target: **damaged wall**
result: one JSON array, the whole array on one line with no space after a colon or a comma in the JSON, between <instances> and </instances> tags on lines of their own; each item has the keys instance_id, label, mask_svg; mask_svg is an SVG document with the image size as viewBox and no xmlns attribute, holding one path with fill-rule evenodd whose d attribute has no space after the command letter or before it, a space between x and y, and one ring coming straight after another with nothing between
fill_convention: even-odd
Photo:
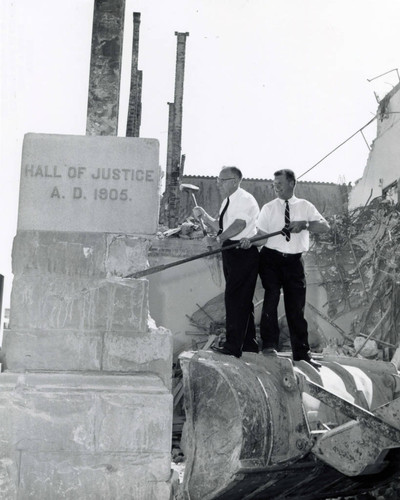
<instances>
[{"instance_id":1,"label":"damaged wall","mask_svg":"<svg viewBox=\"0 0 400 500\"><path fill-rule=\"evenodd\" d=\"M380 102L377 115L377 136L373 142L371 151L362 177L356 184L352 190L349 197L349 210L364 205L369 201L379 196L392 185L392 193L389 193L389 197L396 203L400 201L399 193L400 185L400 143L399 139L400 133L400 83L387 94L384 99Z\"/></svg>"}]
</instances>

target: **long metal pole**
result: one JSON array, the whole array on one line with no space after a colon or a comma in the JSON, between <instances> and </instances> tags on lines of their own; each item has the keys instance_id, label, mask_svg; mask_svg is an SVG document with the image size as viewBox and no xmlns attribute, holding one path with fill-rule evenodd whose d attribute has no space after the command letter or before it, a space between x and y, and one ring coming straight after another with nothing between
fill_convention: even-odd
<instances>
[{"instance_id":1,"label":"long metal pole","mask_svg":"<svg viewBox=\"0 0 400 500\"><path fill-rule=\"evenodd\" d=\"M224 251L230 249L236 248L240 246L240 242L239 242L216 249L183 259L167 264L160 265L150 268L135 272L124 277L124 279L135 278L139 278L162 271L166 269L180 265L195 260L213 255ZM282 234L281 230L272 233L266 234L262 236L257 236L250 239L251 243L265 239Z\"/></svg>"}]
</instances>

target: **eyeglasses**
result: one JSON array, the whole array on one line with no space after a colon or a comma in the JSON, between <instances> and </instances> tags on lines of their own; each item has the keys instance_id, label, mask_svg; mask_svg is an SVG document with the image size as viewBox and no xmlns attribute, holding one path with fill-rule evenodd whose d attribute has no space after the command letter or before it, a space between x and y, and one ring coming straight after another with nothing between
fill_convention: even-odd
<instances>
[{"instance_id":1,"label":"eyeglasses","mask_svg":"<svg viewBox=\"0 0 400 500\"><path fill-rule=\"evenodd\" d=\"M235 178L217 178L217 182L223 182L225 181L237 179Z\"/></svg>"}]
</instances>

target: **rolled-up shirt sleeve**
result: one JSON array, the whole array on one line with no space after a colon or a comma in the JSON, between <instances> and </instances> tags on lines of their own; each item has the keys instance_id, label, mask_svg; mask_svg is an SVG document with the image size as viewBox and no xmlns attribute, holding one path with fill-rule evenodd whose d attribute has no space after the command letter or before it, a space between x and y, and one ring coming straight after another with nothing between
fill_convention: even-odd
<instances>
[{"instance_id":1,"label":"rolled-up shirt sleeve","mask_svg":"<svg viewBox=\"0 0 400 500\"><path fill-rule=\"evenodd\" d=\"M259 212L259 207L255 198L250 193L240 188L230 197L231 202L224 218L224 229L229 227L235 220L242 220L246 223L246 227L239 234L235 235L234 240L238 240L242 238L250 238L256 235L256 222Z\"/></svg>"},{"instance_id":2,"label":"rolled-up shirt sleeve","mask_svg":"<svg viewBox=\"0 0 400 500\"><path fill-rule=\"evenodd\" d=\"M278 228L278 222L276 219L275 221L271 219L270 211L268 206L264 205L261 210L256 222L256 227L263 232L268 233L272 232L271 225L275 223L276 227L275 231L276 230L278 230L282 228L283 226L284 225L280 224L282 227Z\"/></svg>"},{"instance_id":3,"label":"rolled-up shirt sleeve","mask_svg":"<svg viewBox=\"0 0 400 500\"><path fill-rule=\"evenodd\" d=\"M248 200L245 204L242 199L241 207L239 207L239 209L236 213L236 219L244 220L246 222L246 226L254 222L257 218L259 214L259 208L256 202L250 204Z\"/></svg>"},{"instance_id":4,"label":"rolled-up shirt sleeve","mask_svg":"<svg viewBox=\"0 0 400 500\"><path fill-rule=\"evenodd\" d=\"M308 212L307 217L308 222L319 221L323 222L324 221L326 222L325 218L322 216L313 204L309 203L308 206Z\"/></svg>"}]
</instances>

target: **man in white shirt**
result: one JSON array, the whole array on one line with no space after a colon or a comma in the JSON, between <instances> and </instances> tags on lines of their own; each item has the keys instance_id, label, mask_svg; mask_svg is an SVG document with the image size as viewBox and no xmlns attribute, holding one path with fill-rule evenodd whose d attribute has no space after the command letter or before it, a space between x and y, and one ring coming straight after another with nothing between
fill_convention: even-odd
<instances>
[{"instance_id":1,"label":"man in white shirt","mask_svg":"<svg viewBox=\"0 0 400 500\"><path fill-rule=\"evenodd\" d=\"M258 272L259 253L256 247L245 249L239 247L240 240L244 238L252 238L257 233L256 220L259 214L259 207L254 197L249 193L240 187L242 174L238 167L223 167L217 180L219 190L223 199L218 218L213 218L201 207L194 207L193 212L196 217L202 217L205 224L211 228L217 235L211 239L214 247L216 243L222 247L238 243L238 247L222 251L223 268L225 279L226 341L222 347L212 347L213 350L223 354L233 355L239 358L243 351L254 352L259 352L255 331L253 298Z\"/></svg>"},{"instance_id":2,"label":"man in white shirt","mask_svg":"<svg viewBox=\"0 0 400 500\"><path fill-rule=\"evenodd\" d=\"M304 360L319 369L320 364L311 358L308 340L308 326L304 316L304 312L306 297L306 284L302 254L309 250L309 232L322 233L329 230L329 225L312 203L306 200L297 198L294 194L296 179L294 172L288 169L282 169L274 173L274 188L277 198L266 204L262 208L257 222L258 236L282 230L282 234L266 239L260 253L260 264L259 273L265 292L260 327L260 334L262 341L262 349L264 354L276 354L279 341L279 330L277 310L280 297L280 292L283 288L284 303L289 330L293 357L294 361ZM247 245L246 241L241 244L244 249Z\"/></svg>"}]
</instances>

